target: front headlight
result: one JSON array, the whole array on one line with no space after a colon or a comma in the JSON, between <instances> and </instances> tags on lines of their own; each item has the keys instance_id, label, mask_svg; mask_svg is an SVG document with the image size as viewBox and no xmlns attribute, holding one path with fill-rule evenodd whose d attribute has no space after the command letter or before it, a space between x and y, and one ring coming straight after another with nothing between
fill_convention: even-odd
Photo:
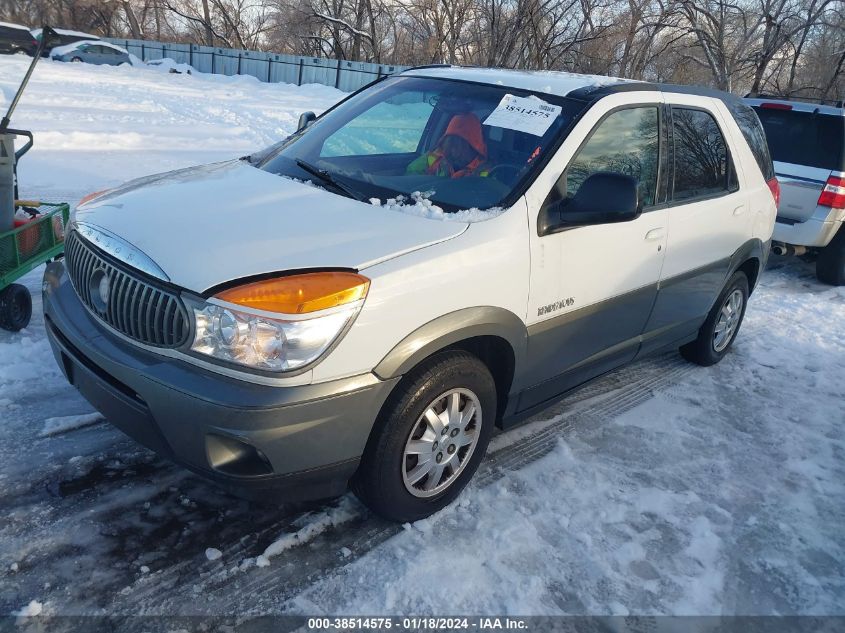
<instances>
[{"instance_id":1,"label":"front headlight","mask_svg":"<svg viewBox=\"0 0 845 633\"><path fill-rule=\"evenodd\" d=\"M327 272L295 275L251 283L223 291L204 302L184 297L193 314L195 335L191 347L192 351L223 361L267 371L283 372L296 370L318 359L347 327L363 305L369 286L369 280L361 275L342 272Z\"/></svg>"}]
</instances>

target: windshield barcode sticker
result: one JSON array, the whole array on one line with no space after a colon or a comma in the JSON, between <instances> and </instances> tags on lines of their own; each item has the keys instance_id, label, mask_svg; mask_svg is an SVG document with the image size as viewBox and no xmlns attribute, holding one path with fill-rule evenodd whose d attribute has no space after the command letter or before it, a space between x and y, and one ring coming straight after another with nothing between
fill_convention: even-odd
<instances>
[{"instance_id":1,"label":"windshield barcode sticker","mask_svg":"<svg viewBox=\"0 0 845 633\"><path fill-rule=\"evenodd\" d=\"M560 106L554 105L535 98L527 98L506 94L497 106L483 122L484 125L510 129L542 137L562 111Z\"/></svg>"}]
</instances>

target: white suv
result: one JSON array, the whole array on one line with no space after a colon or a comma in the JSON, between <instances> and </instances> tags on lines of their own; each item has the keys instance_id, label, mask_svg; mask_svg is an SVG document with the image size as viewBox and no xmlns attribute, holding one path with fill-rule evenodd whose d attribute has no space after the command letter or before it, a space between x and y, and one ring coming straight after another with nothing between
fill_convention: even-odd
<instances>
[{"instance_id":1,"label":"white suv","mask_svg":"<svg viewBox=\"0 0 845 633\"><path fill-rule=\"evenodd\" d=\"M674 347L702 366L719 362L738 333L747 301L767 260L776 210L771 165L758 120L751 109L724 93L561 73L432 67L403 72L353 94L278 145L252 157L145 178L92 197L75 209L64 262L49 265L44 284L45 321L57 359L69 379L111 422L145 445L241 492L278 500L326 497L342 493L349 484L376 513L400 521L420 519L451 502L476 471L495 425L507 428L550 404L576 385L649 353Z\"/></svg>"},{"instance_id":2,"label":"white suv","mask_svg":"<svg viewBox=\"0 0 845 633\"><path fill-rule=\"evenodd\" d=\"M834 105L766 97L745 99L757 112L765 131L782 191L773 237L773 252L784 255L802 255L808 252L817 256L816 263L817 278L832 285L845 285L845 229L841 228L845 220L845 109L841 101Z\"/></svg>"}]
</instances>

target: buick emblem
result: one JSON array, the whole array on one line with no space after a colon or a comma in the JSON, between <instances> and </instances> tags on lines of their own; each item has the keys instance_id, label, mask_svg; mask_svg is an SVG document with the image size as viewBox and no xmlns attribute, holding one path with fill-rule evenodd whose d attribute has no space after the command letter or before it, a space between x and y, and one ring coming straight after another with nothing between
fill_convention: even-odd
<instances>
[{"instance_id":1,"label":"buick emblem","mask_svg":"<svg viewBox=\"0 0 845 633\"><path fill-rule=\"evenodd\" d=\"M96 309L101 312L105 312L108 305L111 292L110 279L106 271L99 267L92 272L89 282L89 289L91 301Z\"/></svg>"},{"instance_id":2,"label":"buick emblem","mask_svg":"<svg viewBox=\"0 0 845 633\"><path fill-rule=\"evenodd\" d=\"M109 300L110 292L110 281L108 276L104 274L101 278L98 285L98 289L100 298L103 303L107 305Z\"/></svg>"}]
</instances>

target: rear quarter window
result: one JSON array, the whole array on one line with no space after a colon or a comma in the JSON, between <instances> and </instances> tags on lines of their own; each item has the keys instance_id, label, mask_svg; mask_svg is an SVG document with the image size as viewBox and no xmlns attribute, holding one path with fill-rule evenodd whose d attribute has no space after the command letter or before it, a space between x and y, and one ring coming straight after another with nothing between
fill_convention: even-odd
<instances>
[{"instance_id":1,"label":"rear quarter window","mask_svg":"<svg viewBox=\"0 0 845 633\"><path fill-rule=\"evenodd\" d=\"M776 161L838 171L845 171L845 117L804 111L775 109L760 107L754 107L764 128L772 158Z\"/></svg>"},{"instance_id":2,"label":"rear quarter window","mask_svg":"<svg viewBox=\"0 0 845 633\"><path fill-rule=\"evenodd\" d=\"M753 108L744 104L736 103L728 106L750 149L766 181L771 180L775 175L769 148L764 130L759 118Z\"/></svg>"}]
</instances>

